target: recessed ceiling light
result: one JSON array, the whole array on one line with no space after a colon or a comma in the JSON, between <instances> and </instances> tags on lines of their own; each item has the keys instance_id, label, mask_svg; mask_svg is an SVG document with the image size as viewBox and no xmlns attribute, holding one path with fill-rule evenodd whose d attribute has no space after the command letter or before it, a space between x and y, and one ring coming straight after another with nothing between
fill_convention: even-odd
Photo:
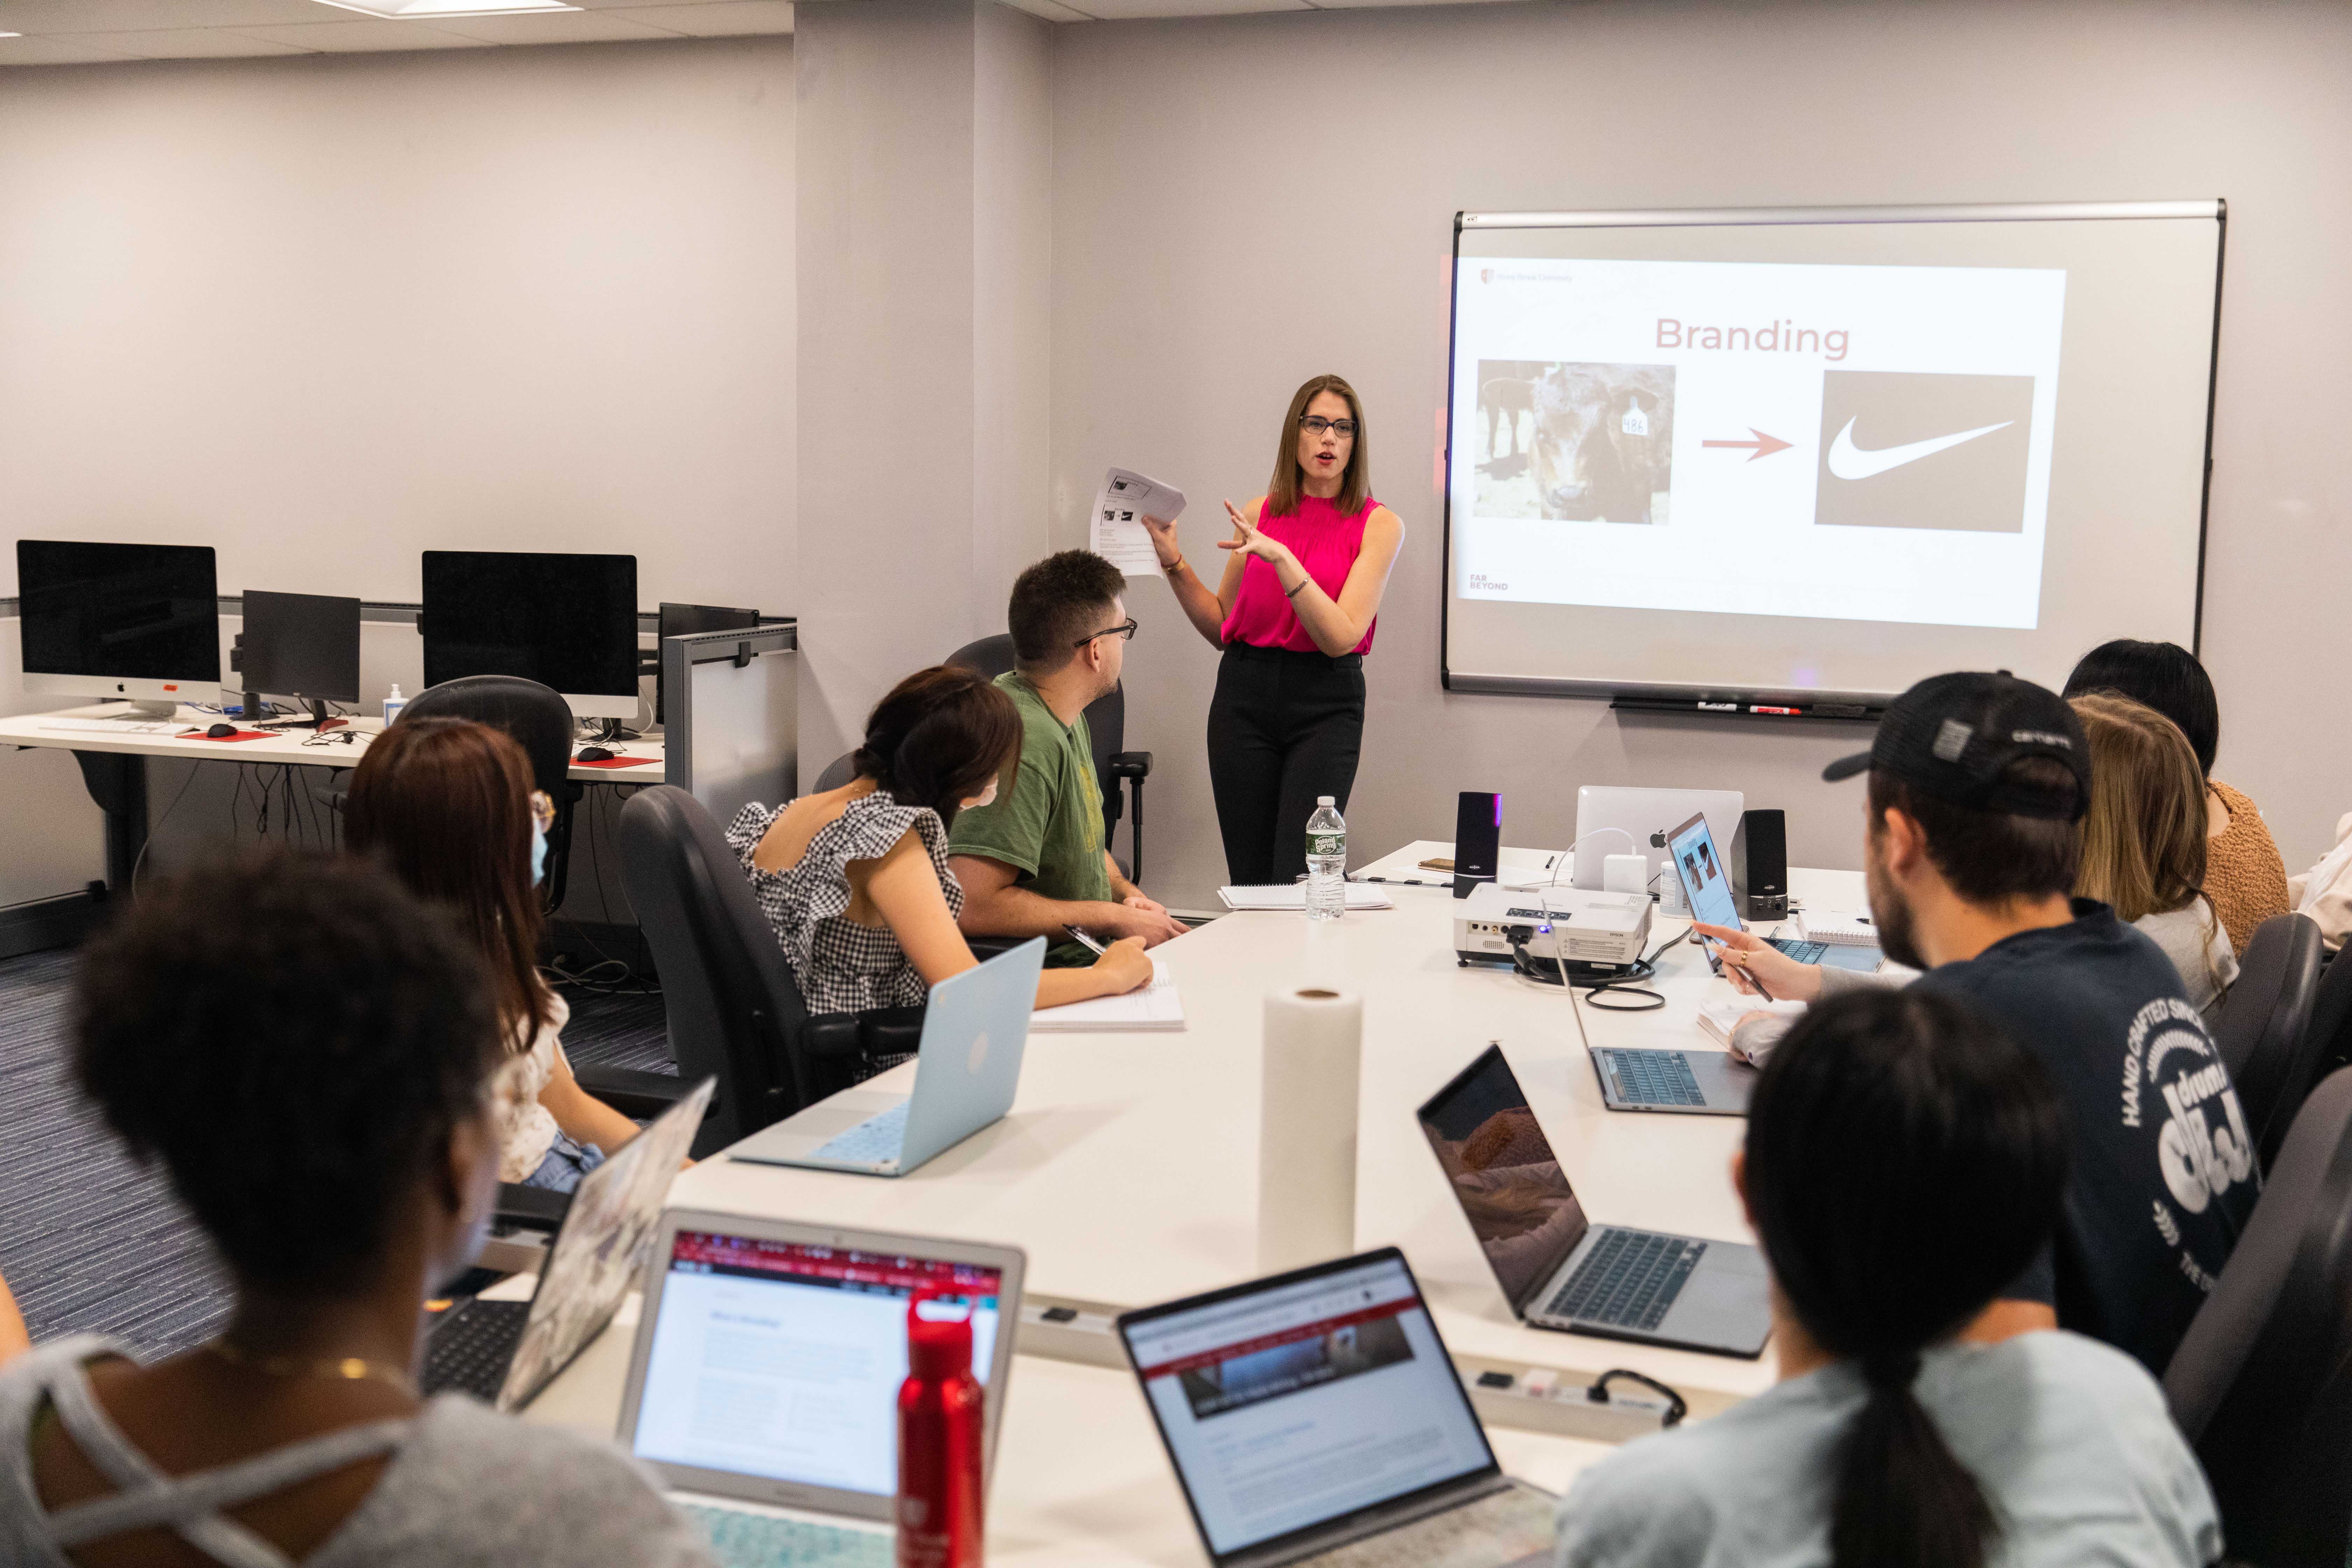
<instances>
[{"instance_id":1,"label":"recessed ceiling light","mask_svg":"<svg viewBox=\"0 0 2352 1568\"><path fill-rule=\"evenodd\" d=\"M16 32L0 32L0 39L19 37L24 36Z\"/></svg>"},{"instance_id":2,"label":"recessed ceiling light","mask_svg":"<svg viewBox=\"0 0 2352 1568\"><path fill-rule=\"evenodd\" d=\"M420 19L572 11L582 8L564 0L319 0L320 3L383 19Z\"/></svg>"}]
</instances>

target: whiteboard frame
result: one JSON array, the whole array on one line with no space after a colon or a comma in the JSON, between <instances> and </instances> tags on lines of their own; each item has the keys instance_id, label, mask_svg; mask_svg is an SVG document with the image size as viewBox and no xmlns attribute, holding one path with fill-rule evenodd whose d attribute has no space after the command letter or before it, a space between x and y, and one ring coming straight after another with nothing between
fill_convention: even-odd
<instances>
[{"instance_id":1,"label":"whiteboard frame","mask_svg":"<svg viewBox=\"0 0 2352 1568\"><path fill-rule=\"evenodd\" d=\"M2217 224L2212 338L2210 349L2190 652L2200 655L2212 463L2213 431L2226 251L2227 204L2221 197L2177 201L1790 207L1580 210L1479 213L1457 211L1453 224L1445 365L1445 432L1441 459L1443 522L1439 655L1441 689L1451 691L1624 701L1630 706L1709 713L1700 703L1780 703L1879 710L1897 693L1891 692L1509 676L1455 670L1451 667L1453 447L1456 424L1454 360L1459 311L1461 245L1464 233L1518 229L1837 225L1842 224L2103 221L2146 219L2210 219Z\"/></svg>"}]
</instances>

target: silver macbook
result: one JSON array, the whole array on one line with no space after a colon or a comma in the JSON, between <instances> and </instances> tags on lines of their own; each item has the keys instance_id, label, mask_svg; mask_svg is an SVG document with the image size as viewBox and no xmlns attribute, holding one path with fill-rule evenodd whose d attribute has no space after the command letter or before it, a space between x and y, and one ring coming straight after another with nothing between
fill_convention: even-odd
<instances>
[{"instance_id":1,"label":"silver macbook","mask_svg":"<svg viewBox=\"0 0 2352 1568\"><path fill-rule=\"evenodd\" d=\"M1734 1059L1727 1050L1595 1047L1588 1053L1607 1107L1612 1110L1738 1116L1745 1115L1757 1069Z\"/></svg>"},{"instance_id":2,"label":"silver macbook","mask_svg":"<svg viewBox=\"0 0 2352 1568\"><path fill-rule=\"evenodd\" d=\"M1499 1047L1492 1045L1418 1110L1422 1127L1504 1294L1520 1319L1532 1326L1752 1358L1760 1354L1770 1328L1766 1265L1759 1249L1748 1245L1591 1224Z\"/></svg>"},{"instance_id":3,"label":"silver macbook","mask_svg":"<svg viewBox=\"0 0 2352 1568\"><path fill-rule=\"evenodd\" d=\"M909 1299L919 1290L930 1297L919 1310L971 1317L974 1375L985 1388L984 1462L992 1469L1026 1260L1020 1248L674 1209L661 1216L617 1432L618 1441L665 1481L671 1500L703 1529L725 1568L891 1568L897 1477L897 1396L908 1372L906 1327Z\"/></svg>"},{"instance_id":4,"label":"silver macbook","mask_svg":"<svg viewBox=\"0 0 2352 1568\"><path fill-rule=\"evenodd\" d=\"M1041 937L930 987L913 1091L907 1096L861 1089L844 1090L753 1135L729 1152L730 1159L889 1176L901 1176L1005 1115L1013 1102L1045 944Z\"/></svg>"},{"instance_id":5,"label":"silver macbook","mask_svg":"<svg viewBox=\"0 0 2352 1568\"><path fill-rule=\"evenodd\" d=\"M1555 1498L1503 1475L1402 1254L1392 1247L1122 1315L1117 1326L1214 1568L1266 1568L1306 1563L1319 1568L1528 1568L1551 1562Z\"/></svg>"}]
</instances>

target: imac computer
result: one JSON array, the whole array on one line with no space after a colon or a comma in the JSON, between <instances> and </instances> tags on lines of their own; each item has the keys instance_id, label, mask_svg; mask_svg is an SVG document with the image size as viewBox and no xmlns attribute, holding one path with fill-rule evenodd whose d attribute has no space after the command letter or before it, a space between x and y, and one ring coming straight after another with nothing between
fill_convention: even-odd
<instances>
[{"instance_id":1,"label":"imac computer","mask_svg":"<svg viewBox=\"0 0 2352 1568\"><path fill-rule=\"evenodd\" d=\"M725 607L663 602L658 608L658 637L662 642L673 637L723 631L754 630L759 626L759 612L755 609ZM656 722L666 724L667 689L665 677L660 675L658 644L655 659L657 677Z\"/></svg>"},{"instance_id":2,"label":"imac computer","mask_svg":"<svg viewBox=\"0 0 2352 1568\"><path fill-rule=\"evenodd\" d=\"M639 674L635 558L632 555L429 551L423 552L421 630L425 687L472 675L502 673L539 681L563 695L577 717L633 719L638 710Z\"/></svg>"},{"instance_id":3,"label":"imac computer","mask_svg":"<svg viewBox=\"0 0 2352 1568\"><path fill-rule=\"evenodd\" d=\"M246 693L246 715L248 724L262 716L264 694L278 694L304 701L310 717L279 727L316 729L325 717L327 702L358 703L360 695L361 603L358 598L249 591L243 596L243 629L232 655Z\"/></svg>"},{"instance_id":4,"label":"imac computer","mask_svg":"<svg viewBox=\"0 0 2352 1568\"><path fill-rule=\"evenodd\" d=\"M16 544L25 690L129 700L134 705L128 717L171 717L180 703L214 703L220 698L220 628L215 551L209 547L20 540Z\"/></svg>"}]
</instances>

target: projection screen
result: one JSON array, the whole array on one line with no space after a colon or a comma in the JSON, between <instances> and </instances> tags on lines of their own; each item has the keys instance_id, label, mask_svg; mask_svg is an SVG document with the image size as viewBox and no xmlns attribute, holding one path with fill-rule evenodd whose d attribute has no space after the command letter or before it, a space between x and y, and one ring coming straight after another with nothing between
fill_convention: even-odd
<instances>
[{"instance_id":1,"label":"projection screen","mask_svg":"<svg viewBox=\"0 0 2352 1568\"><path fill-rule=\"evenodd\" d=\"M1457 215L1449 398L1443 680L1449 689L1629 699L1875 705L1926 675L1954 668L2004 668L2055 686L2084 648L2115 636L2196 643L2224 206L2210 200L2142 204Z\"/></svg>"}]
</instances>

